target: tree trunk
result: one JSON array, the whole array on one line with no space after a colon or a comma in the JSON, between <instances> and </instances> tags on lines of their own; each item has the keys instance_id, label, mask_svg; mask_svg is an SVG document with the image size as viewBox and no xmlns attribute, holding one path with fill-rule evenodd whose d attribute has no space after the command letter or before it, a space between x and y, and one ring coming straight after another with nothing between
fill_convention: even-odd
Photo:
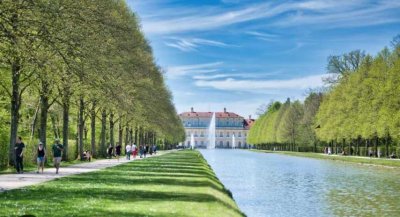
<instances>
[{"instance_id":1,"label":"tree trunk","mask_svg":"<svg viewBox=\"0 0 400 217\"><path fill-rule=\"evenodd\" d=\"M385 150L386 153L385 154L388 159L389 157L389 140L388 142L389 138L389 134L385 139L385 144L386 152Z\"/></svg>"},{"instance_id":2,"label":"tree trunk","mask_svg":"<svg viewBox=\"0 0 400 217\"><path fill-rule=\"evenodd\" d=\"M133 143L133 131L131 127L129 130L129 139L130 143Z\"/></svg>"},{"instance_id":3,"label":"tree trunk","mask_svg":"<svg viewBox=\"0 0 400 217\"><path fill-rule=\"evenodd\" d=\"M56 138L60 138L60 135L57 133L59 133L58 128L56 122L56 115L54 114L50 114L50 116L52 124L54 136Z\"/></svg>"},{"instance_id":4,"label":"tree trunk","mask_svg":"<svg viewBox=\"0 0 400 217\"><path fill-rule=\"evenodd\" d=\"M119 121L118 128L118 145L122 146L123 142L122 139L123 141L123 130L122 123L122 119L121 116Z\"/></svg>"},{"instance_id":5,"label":"tree trunk","mask_svg":"<svg viewBox=\"0 0 400 217\"><path fill-rule=\"evenodd\" d=\"M125 148L129 143L130 145L129 136L129 128L130 127L126 126L125 131Z\"/></svg>"},{"instance_id":6,"label":"tree trunk","mask_svg":"<svg viewBox=\"0 0 400 217\"><path fill-rule=\"evenodd\" d=\"M107 114L105 109L102 110L101 129L101 142L100 155L103 157L107 156L106 155L106 128L107 122L106 117L107 119Z\"/></svg>"},{"instance_id":7,"label":"tree trunk","mask_svg":"<svg viewBox=\"0 0 400 217\"><path fill-rule=\"evenodd\" d=\"M92 102L91 115L91 153L93 157L95 157L97 156L96 151L96 112L95 110L96 106L96 102L94 101Z\"/></svg>"},{"instance_id":8,"label":"tree trunk","mask_svg":"<svg viewBox=\"0 0 400 217\"><path fill-rule=\"evenodd\" d=\"M110 114L110 118L109 122L110 126L110 143L112 146L114 150L114 123L113 118L114 116L112 112Z\"/></svg>"},{"instance_id":9,"label":"tree trunk","mask_svg":"<svg viewBox=\"0 0 400 217\"><path fill-rule=\"evenodd\" d=\"M63 160L68 160L68 148L69 130L69 96L65 96L64 94L62 103L63 111L63 148L64 146Z\"/></svg>"},{"instance_id":10,"label":"tree trunk","mask_svg":"<svg viewBox=\"0 0 400 217\"><path fill-rule=\"evenodd\" d=\"M369 139L366 139L365 142L365 156L368 156L369 155L368 152Z\"/></svg>"},{"instance_id":11,"label":"tree trunk","mask_svg":"<svg viewBox=\"0 0 400 217\"><path fill-rule=\"evenodd\" d=\"M11 107L11 114L10 133L9 154L9 164L11 165L15 165L14 146L18 132L19 117L19 113L21 102L20 87L20 83L21 65L20 58L13 58L13 62L11 67L12 79L12 86Z\"/></svg>"},{"instance_id":12,"label":"tree trunk","mask_svg":"<svg viewBox=\"0 0 400 217\"><path fill-rule=\"evenodd\" d=\"M81 160L82 158L84 146L83 142L84 132L84 101L83 96L80 96L79 105L79 125L78 123L79 128L78 132L79 144L79 152L78 154L80 158Z\"/></svg>"},{"instance_id":13,"label":"tree trunk","mask_svg":"<svg viewBox=\"0 0 400 217\"><path fill-rule=\"evenodd\" d=\"M40 107L40 99L39 97L39 101L36 107L35 113L33 117L33 122L32 120L31 128L30 139L28 144L31 144L32 139L33 139L36 126L37 122L38 114Z\"/></svg>"},{"instance_id":14,"label":"tree trunk","mask_svg":"<svg viewBox=\"0 0 400 217\"><path fill-rule=\"evenodd\" d=\"M48 86L46 81L42 81L42 88L40 96L41 105L40 122L40 133L39 138L40 140L43 144L44 148L46 148L47 142L47 127L48 111L49 107L48 90L47 88Z\"/></svg>"},{"instance_id":15,"label":"tree trunk","mask_svg":"<svg viewBox=\"0 0 400 217\"><path fill-rule=\"evenodd\" d=\"M139 128L135 127L135 136L134 141L135 145L138 145L138 129Z\"/></svg>"}]
</instances>

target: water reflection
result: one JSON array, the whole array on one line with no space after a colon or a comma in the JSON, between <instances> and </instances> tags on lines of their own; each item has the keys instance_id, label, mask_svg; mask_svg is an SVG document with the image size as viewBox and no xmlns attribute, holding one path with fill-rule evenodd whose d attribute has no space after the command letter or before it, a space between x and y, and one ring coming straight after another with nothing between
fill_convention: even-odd
<instances>
[{"instance_id":1,"label":"water reflection","mask_svg":"<svg viewBox=\"0 0 400 217\"><path fill-rule=\"evenodd\" d=\"M258 153L242 150L220 150L200 150L226 187L231 190L241 210L249 216L375 216L400 216L400 172L396 169L377 167L370 167L354 164L287 156L283 155Z\"/></svg>"}]
</instances>

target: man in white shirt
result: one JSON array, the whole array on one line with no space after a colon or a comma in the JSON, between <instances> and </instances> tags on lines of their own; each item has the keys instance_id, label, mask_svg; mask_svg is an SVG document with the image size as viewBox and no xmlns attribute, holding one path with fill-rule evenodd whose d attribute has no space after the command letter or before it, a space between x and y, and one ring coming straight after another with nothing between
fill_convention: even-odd
<instances>
[{"instance_id":1,"label":"man in white shirt","mask_svg":"<svg viewBox=\"0 0 400 217\"><path fill-rule=\"evenodd\" d=\"M126 156L127 160L130 160L131 150L132 148L130 144L126 145Z\"/></svg>"}]
</instances>

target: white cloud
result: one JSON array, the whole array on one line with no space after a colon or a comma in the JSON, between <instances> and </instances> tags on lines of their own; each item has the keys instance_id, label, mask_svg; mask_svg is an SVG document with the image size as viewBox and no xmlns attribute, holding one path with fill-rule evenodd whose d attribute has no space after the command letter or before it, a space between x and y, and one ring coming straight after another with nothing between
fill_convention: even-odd
<instances>
[{"instance_id":1,"label":"white cloud","mask_svg":"<svg viewBox=\"0 0 400 217\"><path fill-rule=\"evenodd\" d=\"M217 72L219 70L215 67L221 66L224 62L211 62L213 63L209 63L190 65L186 65L167 67L166 71L168 78L175 78L183 76L188 75L200 74Z\"/></svg>"},{"instance_id":2,"label":"white cloud","mask_svg":"<svg viewBox=\"0 0 400 217\"><path fill-rule=\"evenodd\" d=\"M165 46L173 47L185 52L194 51L196 51L198 47L203 46L223 47L226 47L231 46L225 43L213 40L204 39L200 38L184 38L170 37L168 38L169 42L165 42Z\"/></svg>"},{"instance_id":3,"label":"white cloud","mask_svg":"<svg viewBox=\"0 0 400 217\"><path fill-rule=\"evenodd\" d=\"M399 20L393 16L394 11L400 8L400 1L394 1L386 0L373 4L368 0L337 1L331 0L326 0L322 1L316 0L310 0L301 2L295 1L285 2L277 1L247 5L243 7L237 7L233 9L209 7L198 9L179 7L180 8L169 8L161 10L157 10L157 15L151 16L143 20L143 29L148 34L167 34L218 29L229 25L241 23L254 20L269 18L277 18L271 23L265 23L266 26L271 25L283 27L289 27L299 25L304 25L323 24L320 26L325 28L336 27L364 26L385 23L398 22ZM265 40L271 40L271 38L259 35L260 39ZM179 13L179 17L174 15Z\"/></svg>"},{"instance_id":4,"label":"white cloud","mask_svg":"<svg viewBox=\"0 0 400 217\"><path fill-rule=\"evenodd\" d=\"M182 32L205 30L213 29L237 23L268 17L275 15L287 10L287 6L270 7L272 5L268 3L264 3L229 11L220 11L218 12L207 10L196 11L194 14L183 17L168 19L161 19L157 20L153 19L149 20L143 20L143 28L146 33L151 34L166 34Z\"/></svg>"},{"instance_id":5,"label":"white cloud","mask_svg":"<svg viewBox=\"0 0 400 217\"><path fill-rule=\"evenodd\" d=\"M212 80L224 78L230 78L234 77L247 78L247 79L252 78L264 78L268 76L277 75L282 73L282 71L278 70L278 71L267 73L227 73L223 74L205 75L197 75L193 76L193 79L198 80Z\"/></svg>"},{"instance_id":6,"label":"white cloud","mask_svg":"<svg viewBox=\"0 0 400 217\"><path fill-rule=\"evenodd\" d=\"M305 90L311 88L318 88L324 85L322 78L326 77L326 74L322 74L320 75L316 75L304 77L285 80L238 80L230 78L223 80L199 80L195 82L195 85L199 87L210 87L215 89L231 91L237 91L254 92L276 90L288 89L292 89Z\"/></svg>"},{"instance_id":7,"label":"white cloud","mask_svg":"<svg viewBox=\"0 0 400 217\"><path fill-rule=\"evenodd\" d=\"M246 33L246 34L254 36L259 39L261 40L268 41L276 41L278 39L278 35L274 34L267 33L255 31L248 31L244 33Z\"/></svg>"},{"instance_id":8,"label":"white cloud","mask_svg":"<svg viewBox=\"0 0 400 217\"><path fill-rule=\"evenodd\" d=\"M319 13L306 13L298 12L279 20L273 24L274 26L289 27L303 25L319 25L325 28L347 27L362 26L368 26L387 23L400 22L400 18L392 16L397 13L400 8L400 2L388 0L384 1L380 1L375 4L372 4L368 1L362 1L349 1L343 5L339 6L332 2L323 3L330 7L326 7L318 6L318 3L313 4L310 2L302 4L312 9L316 8L321 9Z\"/></svg>"}]
</instances>

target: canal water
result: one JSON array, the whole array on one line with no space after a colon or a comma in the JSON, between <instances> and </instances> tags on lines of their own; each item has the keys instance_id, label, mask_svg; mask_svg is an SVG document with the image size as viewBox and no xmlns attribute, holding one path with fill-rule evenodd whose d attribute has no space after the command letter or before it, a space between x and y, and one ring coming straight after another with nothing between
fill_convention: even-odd
<instances>
[{"instance_id":1,"label":"canal water","mask_svg":"<svg viewBox=\"0 0 400 217\"><path fill-rule=\"evenodd\" d=\"M221 181L232 193L235 200L242 211L249 217L270 216L299 216L303 217L316 216L400 216L400 173L399 169L388 168L306 158L274 154L258 153L245 150L229 150L216 149L212 150L200 150Z\"/></svg>"}]
</instances>

